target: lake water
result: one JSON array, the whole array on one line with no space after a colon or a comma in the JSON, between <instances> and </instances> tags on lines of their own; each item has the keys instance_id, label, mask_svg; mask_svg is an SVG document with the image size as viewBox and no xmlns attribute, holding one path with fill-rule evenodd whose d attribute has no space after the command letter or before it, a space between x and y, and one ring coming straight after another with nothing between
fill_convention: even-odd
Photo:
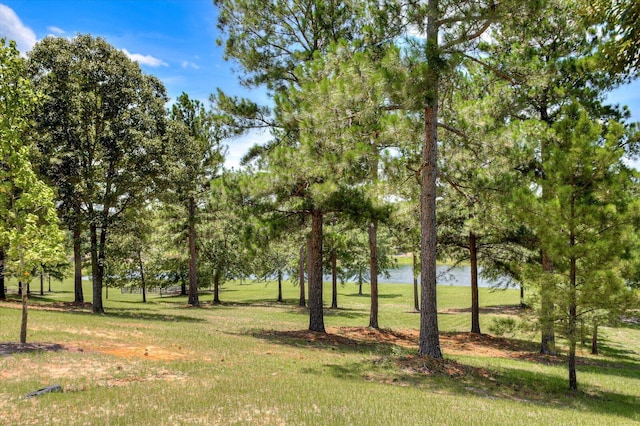
<instances>
[{"instance_id":1,"label":"lake water","mask_svg":"<svg viewBox=\"0 0 640 426\"><path fill-rule=\"evenodd\" d=\"M436 267L437 279L437 285L470 286L471 280L471 270L470 266L459 266L453 267L445 265L441 265ZM389 271L389 278L379 274L378 283L388 283L413 284L413 273L411 265L403 265ZM479 276L478 281L479 287L490 287L498 284L502 281L494 281L485 279ZM324 281L331 281L331 275L324 275ZM351 280L353 283L355 280Z\"/></svg>"}]
</instances>

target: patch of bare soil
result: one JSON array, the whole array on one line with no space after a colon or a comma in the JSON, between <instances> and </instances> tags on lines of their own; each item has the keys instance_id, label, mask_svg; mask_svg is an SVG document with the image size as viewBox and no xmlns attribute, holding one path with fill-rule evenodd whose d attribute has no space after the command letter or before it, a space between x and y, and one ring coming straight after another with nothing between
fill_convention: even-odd
<instances>
[{"instance_id":1,"label":"patch of bare soil","mask_svg":"<svg viewBox=\"0 0 640 426\"><path fill-rule=\"evenodd\" d=\"M78 343L78 345L69 346L60 344L36 342L23 344L10 342L8 343L0 343L0 356L6 356L18 353L34 352L39 351L54 352L58 351L79 352L96 352L111 355L122 358L140 358L158 361L172 361L187 358L190 354L180 348L170 349L161 348L156 346L139 346L113 343L105 344Z\"/></svg>"},{"instance_id":2,"label":"patch of bare soil","mask_svg":"<svg viewBox=\"0 0 640 426\"><path fill-rule=\"evenodd\" d=\"M92 348L92 350L110 355L116 356L122 358L142 358L157 361L172 361L187 358L188 354L186 352L166 349L155 346L144 346L146 347L127 345L115 345L111 347Z\"/></svg>"}]
</instances>

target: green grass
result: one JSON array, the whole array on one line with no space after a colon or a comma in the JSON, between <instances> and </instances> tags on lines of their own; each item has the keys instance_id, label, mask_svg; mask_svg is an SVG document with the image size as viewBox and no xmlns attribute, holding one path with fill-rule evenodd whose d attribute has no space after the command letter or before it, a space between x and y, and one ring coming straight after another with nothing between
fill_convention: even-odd
<instances>
[{"instance_id":1,"label":"green grass","mask_svg":"<svg viewBox=\"0 0 640 426\"><path fill-rule=\"evenodd\" d=\"M424 374L431 365L415 357L417 340L405 345L390 340L378 344L345 335L347 327L365 327L368 323L370 298L358 295L356 285L339 286L339 309L325 309L325 325L344 339L326 339L306 332L309 314L297 306L298 288L284 283L285 304L274 303L278 291L274 283L229 283L221 293L222 305L211 306L212 294L201 293L202 308L188 308L185 297L149 295L149 302L143 305L140 294L122 294L112 288L105 303L106 315L93 315L85 309L50 303L72 301L71 282L53 283L53 292L30 298L28 341L63 344L64 350L0 354L0 424L174 425L178 424L343 425L482 424L581 424L616 425L640 423L640 328L603 328L601 355L593 356L581 351L578 369L579 393L568 392L566 366L557 362L542 362L534 356L528 358L488 356L473 351L450 353L443 346L448 365L459 369L457 374ZM412 285L380 285L380 324L386 333L408 334L419 328L419 314L412 311ZM469 330L469 288L444 286L438 288L439 324L444 337ZM481 290L482 326L485 333L494 318L506 315L499 307L518 305L518 292ZM14 293L11 300L0 303L0 342L16 342L19 336L20 310ZM65 391L23 401L25 393L53 384L60 384ZM535 349L536 336L520 335L510 343ZM87 282L85 294L90 302L91 289ZM325 303L331 299L326 285ZM35 309L54 305L56 310Z\"/></svg>"}]
</instances>

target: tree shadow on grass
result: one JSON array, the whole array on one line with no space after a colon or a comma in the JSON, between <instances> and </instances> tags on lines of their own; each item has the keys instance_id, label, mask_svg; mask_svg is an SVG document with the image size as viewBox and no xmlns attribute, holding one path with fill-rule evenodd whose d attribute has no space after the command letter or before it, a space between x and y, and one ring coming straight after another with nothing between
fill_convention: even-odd
<instances>
[{"instance_id":1,"label":"tree shadow on grass","mask_svg":"<svg viewBox=\"0 0 640 426\"><path fill-rule=\"evenodd\" d=\"M187 315L171 314L153 313L146 310L142 310L119 308L109 308L103 316L108 317L127 319L131 319L147 321L180 322L191 323L207 323L206 319L188 316Z\"/></svg>"},{"instance_id":2,"label":"tree shadow on grass","mask_svg":"<svg viewBox=\"0 0 640 426\"><path fill-rule=\"evenodd\" d=\"M378 330L353 327L338 329L328 328L329 333L319 333L307 331L283 331L256 329L248 333L254 337L280 345L368 355L367 359L349 364L334 365L330 364L305 369L304 373L323 375L328 372L338 378L353 380L364 380L393 385L421 387L427 389L445 389L449 392L467 395L471 393L481 397L521 401L548 406L567 407L614 415L636 420L640 419L640 398L632 395L603 391L598 387L582 384L579 377L579 392L573 392L568 389L568 378L553 372L531 371L517 365L537 364L566 365L566 357L550 357L537 354L538 345L534 342L465 333L443 333L441 337L445 345L445 353L449 350L458 354L472 357L489 356L495 352L512 361L498 367L484 368L466 364L462 361L447 358L439 360L417 356L417 331ZM637 363L602 361L578 357L578 376L582 373L613 375L632 379L640 378L640 367ZM482 346L487 353L482 354Z\"/></svg>"},{"instance_id":3,"label":"tree shadow on grass","mask_svg":"<svg viewBox=\"0 0 640 426\"><path fill-rule=\"evenodd\" d=\"M203 323L208 322L204 319L198 318L190 316L177 314L168 314L153 312L143 308L144 304L136 302L131 302L141 307L139 309L133 308L129 308L107 307L104 314L96 314L108 317L142 320L157 321L181 322L194 323ZM88 302L83 303L52 301L54 302L43 304L33 304L29 306L29 310L60 312L78 315L97 315L92 312L92 304ZM21 305L18 301L12 300L6 302L15 302L5 304L14 309L20 309ZM176 309L181 309L186 305L176 306Z\"/></svg>"},{"instance_id":4,"label":"tree shadow on grass","mask_svg":"<svg viewBox=\"0 0 640 426\"><path fill-rule=\"evenodd\" d=\"M403 297L403 295L401 294L396 294L392 293L390 294L386 293L384 294L379 294L378 297L380 299L390 299ZM343 296L348 297L353 297L370 298L370 294L366 293L362 294L356 293L352 293L350 294L346 294Z\"/></svg>"},{"instance_id":5,"label":"tree shadow on grass","mask_svg":"<svg viewBox=\"0 0 640 426\"><path fill-rule=\"evenodd\" d=\"M567 378L538 371L531 371L510 366L498 369L474 367L451 359L438 360L411 355L395 355L389 356L380 356L369 360L347 364L328 364L304 369L303 374L322 375L330 374L342 380L367 381L388 385L417 387L429 391L433 390L467 396L471 394L481 398L509 400L518 403L524 402L554 408L568 408L602 414L618 416L636 421L640 419L640 398L632 395L603 391L599 388L579 383L579 392L569 391Z\"/></svg>"},{"instance_id":6,"label":"tree shadow on grass","mask_svg":"<svg viewBox=\"0 0 640 426\"><path fill-rule=\"evenodd\" d=\"M284 331L260 329L249 330L248 334L252 336L275 344L287 346L311 348L322 349L330 351L336 351L344 353L368 353L391 354L391 346L387 345L382 345L373 340L368 341L364 339L353 338L346 335L339 335L331 333L320 333L306 330L290 331Z\"/></svg>"},{"instance_id":7,"label":"tree shadow on grass","mask_svg":"<svg viewBox=\"0 0 640 426\"><path fill-rule=\"evenodd\" d=\"M64 345L52 343L42 343L38 342L30 343L2 342L0 345L0 356L6 356L18 353L45 352L55 352L60 351L66 349Z\"/></svg>"}]
</instances>

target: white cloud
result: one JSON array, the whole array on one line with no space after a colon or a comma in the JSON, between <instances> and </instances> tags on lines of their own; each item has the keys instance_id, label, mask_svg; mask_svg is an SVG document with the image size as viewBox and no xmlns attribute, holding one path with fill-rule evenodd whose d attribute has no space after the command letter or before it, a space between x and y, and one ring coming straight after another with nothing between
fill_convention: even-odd
<instances>
[{"instance_id":1,"label":"white cloud","mask_svg":"<svg viewBox=\"0 0 640 426\"><path fill-rule=\"evenodd\" d=\"M15 40L18 50L23 54L31 50L37 41L36 35L32 29L24 25L21 20L13 10L4 4L0 4L0 38L5 38L8 40Z\"/></svg>"},{"instance_id":2,"label":"white cloud","mask_svg":"<svg viewBox=\"0 0 640 426\"><path fill-rule=\"evenodd\" d=\"M183 69L189 68L200 69L200 67L196 64L194 62L186 61L182 61L181 65Z\"/></svg>"},{"instance_id":3,"label":"white cloud","mask_svg":"<svg viewBox=\"0 0 640 426\"><path fill-rule=\"evenodd\" d=\"M132 60L137 62L142 65L147 65L152 67L167 66L169 65L160 59L154 57L150 55L144 55L137 53L129 53L126 49L122 49L126 56Z\"/></svg>"},{"instance_id":4,"label":"white cloud","mask_svg":"<svg viewBox=\"0 0 640 426\"><path fill-rule=\"evenodd\" d=\"M246 134L230 140L227 145L228 151L225 160L225 167L228 169L237 169L241 168L240 161L250 148L257 144L258 145L263 145L270 140L269 132L257 130L252 130Z\"/></svg>"},{"instance_id":5,"label":"white cloud","mask_svg":"<svg viewBox=\"0 0 640 426\"><path fill-rule=\"evenodd\" d=\"M52 33L60 35L65 33L66 32L62 29L58 27L54 26L50 26L46 28Z\"/></svg>"}]
</instances>

